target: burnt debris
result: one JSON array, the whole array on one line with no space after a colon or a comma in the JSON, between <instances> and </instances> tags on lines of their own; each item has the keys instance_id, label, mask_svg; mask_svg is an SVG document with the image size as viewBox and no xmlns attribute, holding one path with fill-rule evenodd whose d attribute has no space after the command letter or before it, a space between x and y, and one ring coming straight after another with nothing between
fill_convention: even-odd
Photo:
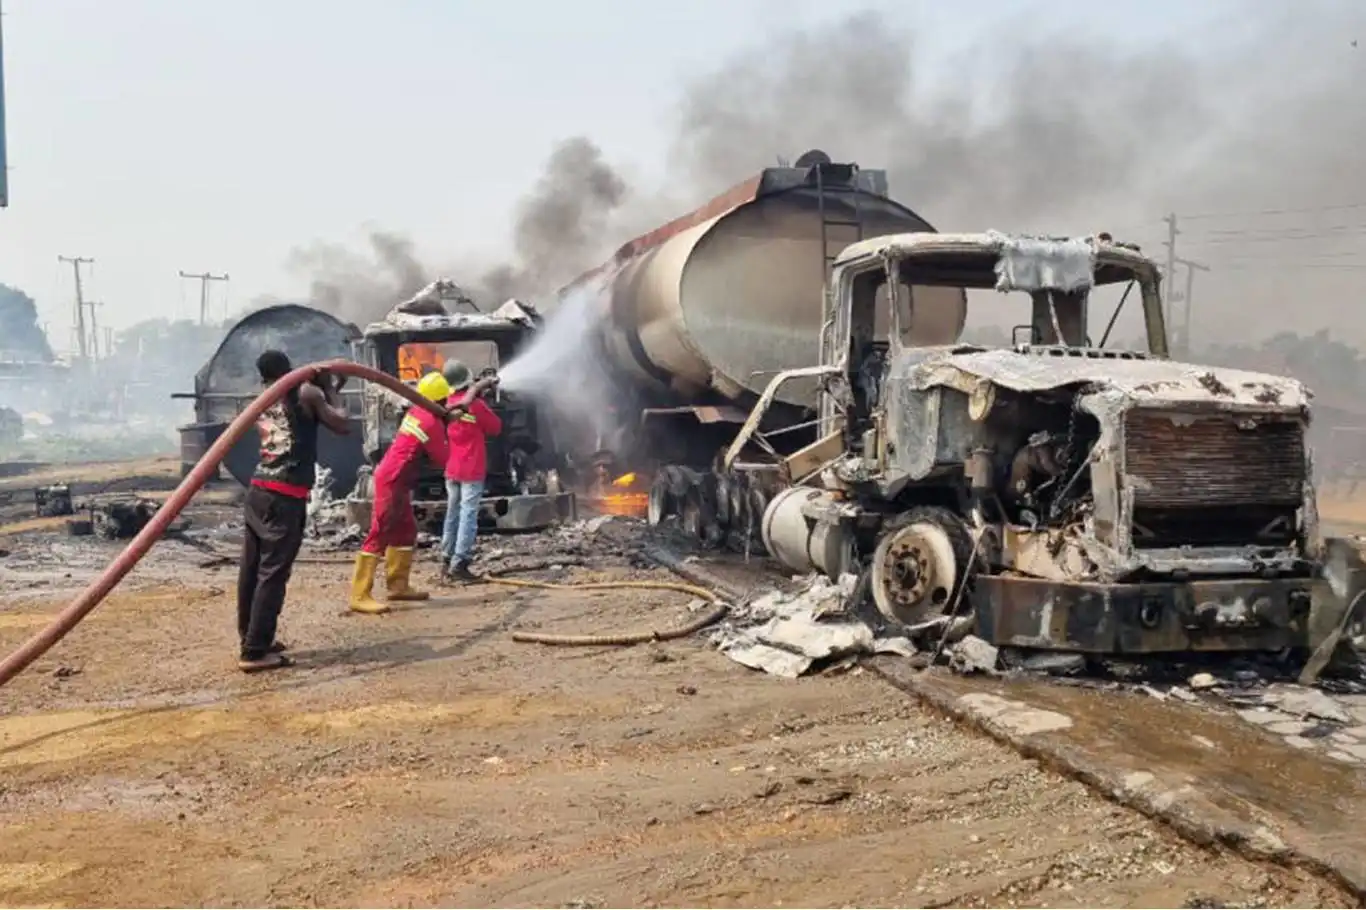
<instances>
[{"instance_id":1,"label":"burnt debris","mask_svg":"<svg viewBox=\"0 0 1366 910\"><path fill-rule=\"evenodd\" d=\"M34 491L36 517L45 518L67 516L74 514L74 509L71 494L71 489L69 484L60 483L37 487Z\"/></svg>"}]
</instances>

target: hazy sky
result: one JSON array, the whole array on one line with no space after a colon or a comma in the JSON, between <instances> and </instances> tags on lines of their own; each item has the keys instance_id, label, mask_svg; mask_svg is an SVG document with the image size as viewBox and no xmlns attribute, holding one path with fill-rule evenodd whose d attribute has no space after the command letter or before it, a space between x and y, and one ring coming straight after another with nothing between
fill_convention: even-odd
<instances>
[{"instance_id":1,"label":"hazy sky","mask_svg":"<svg viewBox=\"0 0 1366 910\"><path fill-rule=\"evenodd\" d=\"M3 0L11 204L0 212L0 281L18 285L38 299L55 347L69 345L71 273L58 254L95 257L89 295L106 303L101 320L116 327L152 316L190 315L197 302L198 284L179 280L176 270L230 272L229 304L234 310L260 294L301 294L308 282L285 268L291 250L314 241L356 242L367 225L404 232L436 261L462 250L489 251L507 234L513 202L531 186L555 141L582 132L634 176L654 176L666 150L669 120L686 74L715 65L780 26L805 25L877 4L833 2L578 0L572 3L438 0L237 0ZM950 54L971 46L983 22L1032 9L1053 23L1122 30L1126 41L1210 43L1218 37L1208 22L1227 6L1150 0L1137 8L1089 2L981 0L972 4L898 2L898 18L916 22L922 45ZM971 59L990 68L990 46ZM213 289L221 316L224 288Z\"/></svg>"}]
</instances>

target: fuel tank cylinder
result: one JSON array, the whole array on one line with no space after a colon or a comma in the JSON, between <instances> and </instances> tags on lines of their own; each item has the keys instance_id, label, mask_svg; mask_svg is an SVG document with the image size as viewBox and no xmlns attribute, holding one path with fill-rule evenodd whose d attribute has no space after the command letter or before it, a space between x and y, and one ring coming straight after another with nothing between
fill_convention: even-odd
<instances>
[{"instance_id":1,"label":"fuel tank cylinder","mask_svg":"<svg viewBox=\"0 0 1366 910\"><path fill-rule=\"evenodd\" d=\"M761 525L762 541L770 555L794 571L804 573L816 569L833 581L838 581L841 574L849 570L854 558L854 543L851 533L841 526L811 518L805 511L808 505L831 506L835 501L829 492L817 488L794 486L782 490L770 502L764 513Z\"/></svg>"},{"instance_id":2,"label":"fuel tank cylinder","mask_svg":"<svg viewBox=\"0 0 1366 910\"><path fill-rule=\"evenodd\" d=\"M687 401L708 390L734 402L756 397L778 371L818 363L825 281L831 261L845 247L858 240L895 233L933 231L931 225L913 211L887 197L881 172L825 163L806 167L769 168L693 212L623 246L611 261L562 290L562 300L573 294L589 294L599 311L600 338L610 364L634 383ZM960 289L917 289L917 311L946 327L930 334L957 336L967 305ZM779 398L789 404L810 407L814 401L815 386L792 384Z\"/></svg>"}]
</instances>

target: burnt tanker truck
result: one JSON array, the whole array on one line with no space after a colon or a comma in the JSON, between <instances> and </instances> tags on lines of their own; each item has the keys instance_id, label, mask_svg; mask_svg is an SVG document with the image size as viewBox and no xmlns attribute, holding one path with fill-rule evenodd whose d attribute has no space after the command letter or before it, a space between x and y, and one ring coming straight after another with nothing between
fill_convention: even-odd
<instances>
[{"instance_id":1,"label":"burnt tanker truck","mask_svg":"<svg viewBox=\"0 0 1366 910\"><path fill-rule=\"evenodd\" d=\"M611 260L560 291L560 301L586 294L599 310L594 345L617 393L615 430L592 439L578 438L575 451L592 451L610 474L634 472L654 477L648 500L651 522L678 513L692 532L714 541L731 533L757 535L772 484L751 482L744 472L716 472L717 454L727 447L774 376L794 365L816 362L822 330L822 299L831 265L842 249L865 238L933 229L923 217L888 197L885 172L832 163L826 154L813 149L789 167L768 168L688 214L623 245ZM766 431L755 457L796 450L815 440L816 383L786 383L763 418ZM928 338L961 331L967 300L961 289L930 289L922 330Z\"/></svg>"},{"instance_id":2,"label":"burnt tanker truck","mask_svg":"<svg viewBox=\"0 0 1366 910\"><path fill-rule=\"evenodd\" d=\"M188 471L262 388L254 361L268 347L285 351L295 364L352 358L414 384L426 370L440 370L447 357L459 357L478 372L506 364L536 331L541 319L532 307L512 300L492 313L481 313L459 287L443 279L396 305L382 320L360 329L320 310L294 303L269 307L248 314L229 331L209 361L196 374L194 392L172 394L195 402L195 421L180 428L182 471ZM534 530L575 516L574 494L560 488L558 459L551 432L540 424L536 403L498 391L487 402L503 422L504 432L490 442L486 493L478 519L483 530ZM347 435L319 432L318 458L333 497L344 498L348 520L365 528L370 522L373 468L392 442L408 403L379 386L352 382L341 391L351 427ZM444 515L446 502L442 466L424 465L415 494L415 512L424 529L437 530ZM246 434L229 452L224 465L237 482L248 485L258 462L259 442L254 434Z\"/></svg>"},{"instance_id":3,"label":"burnt tanker truck","mask_svg":"<svg viewBox=\"0 0 1366 910\"><path fill-rule=\"evenodd\" d=\"M973 616L978 634L999 646L1099 653L1307 649L1346 628L1366 576L1352 543L1320 536L1309 446L1310 393L1291 378L1171 362L1155 264L1134 247L1099 237L1039 238L998 234L939 235L923 218L887 197L885 177L810 151L789 168L770 168L690 214L626 244L608 263L565 287L560 300L582 293L601 307L593 344L620 392L615 432L575 441L615 471L651 471L650 521L675 515L703 541L758 543L793 569L857 578L856 596L872 621L906 629L948 623L954 613ZM1017 325L1015 343L995 350L962 342L970 291ZM1140 313L1145 338L1135 351L1107 346L1114 321L1127 304ZM1113 312L1092 315L1096 288L1123 289Z\"/></svg>"}]
</instances>

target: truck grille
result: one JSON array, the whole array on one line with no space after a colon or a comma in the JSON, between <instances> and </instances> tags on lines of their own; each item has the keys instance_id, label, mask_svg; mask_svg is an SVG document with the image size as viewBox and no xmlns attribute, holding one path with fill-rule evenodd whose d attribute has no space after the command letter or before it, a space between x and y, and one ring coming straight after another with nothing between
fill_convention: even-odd
<instances>
[{"instance_id":1,"label":"truck grille","mask_svg":"<svg viewBox=\"0 0 1366 910\"><path fill-rule=\"evenodd\" d=\"M1305 477L1305 442L1302 422L1292 418L1255 418L1227 413L1194 415L1138 409L1129 411L1125 418L1125 471L1135 492L1135 507L1150 509L1249 506L1298 506L1302 500ZM1245 429L1239 423L1255 419L1256 425Z\"/></svg>"}]
</instances>

